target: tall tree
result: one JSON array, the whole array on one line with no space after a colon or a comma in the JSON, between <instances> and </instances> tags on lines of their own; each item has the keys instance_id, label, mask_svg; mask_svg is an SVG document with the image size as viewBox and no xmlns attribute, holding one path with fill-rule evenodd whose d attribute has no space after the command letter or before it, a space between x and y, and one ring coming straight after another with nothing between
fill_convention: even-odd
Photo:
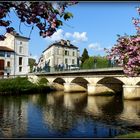
<instances>
[{"instance_id":1,"label":"tall tree","mask_svg":"<svg viewBox=\"0 0 140 140\"><path fill-rule=\"evenodd\" d=\"M35 65L36 61L35 59L31 58L29 58L28 64L30 67L30 72L34 71L33 70L33 66Z\"/></svg>"},{"instance_id":2,"label":"tall tree","mask_svg":"<svg viewBox=\"0 0 140 140\"><path fill-rule=\"evenodd\" d=\"M41 37L51 36L56 30L58 28L63 25L62 19L67 20L72 17L73 17L72 13L68 12L65 12L65 10L68 6L78 3L73 1L69 2L58 2L40 1L36 2L32 1L11 1L6 2L0 2L0 26L1 26L5 27L6 31L6 32L10 33L15 30L14 29L13 27L10 27L11 22L17 22L12 20L9 16L10 11L14 11L20 20L20 24L23 23L28 26L30 26L31 30L32 31L35 26L38 28L39 28L39 33ZM4 40L5 38L5 36L4 35L0 35L0 40Z\"/></svg>"},{"instance_id":3,"label":"tall tree","mask_svg":"<svg viewBox=\"0 0 140 140\"><path fill-rule=\"evenodd\" d=\"M89 58L88 52L86 48L85 47L82 55L81 58L81 66L85 61L85 60Z\"/></svg>"},{"instance_id":4,"label":"tall tree","mask_svg":"<svg viewBox=\"0 0 140 140\"><path fill-rule=\"evenodd\" d=\"M118 35L117 43L110 49L112 50L105 49L108 55L108 59L111 59L115 57L118 58L120 65L123 66L124 72L125 73L129 76L136 76L140 75L140 28L139 23L140 25L140 19L138 18L134 18L133 16L132 21L135 26L137 32L136 35L126 35L122 36ZM140 8L137 8L137 10L140 17Z\"/></svg>"}]
</instances>

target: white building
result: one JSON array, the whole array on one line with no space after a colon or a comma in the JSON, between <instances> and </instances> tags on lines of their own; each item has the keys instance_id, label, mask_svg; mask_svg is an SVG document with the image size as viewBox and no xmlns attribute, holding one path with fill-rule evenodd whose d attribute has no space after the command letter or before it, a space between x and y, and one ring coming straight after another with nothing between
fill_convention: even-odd
<instances>
[{"instance_id":1,"label":"white building","mask_svg":"<svg viewBox=\"0 0 140 140\"><path fill-rule=\"evenodd\" d=\"M28 59L29 55L28 48L29 38L21 36L18 34L14 32L13 34L7 33L5 34L6 38L4 41L0 41L0 75L24 75L28 73L29 68L28 63Z\"/></svg>"},{"instance_id":2,"label":"white building","mask_svg":"<svg viewBox=\"0 0 140 140\"><path fill-rule=\"evenodd\" d=\"M63 65L63 68L66 69L71 65L74 65L79 66L79 52L78 47L75 46L71 44L69 40L66 41L61 39L61 40L52 44L42 52L42 55L39 60L38 67L44 68L45 64L49 65L52 70L53 70L59 66L59 65Z\"/></svg>"}]
</instances>

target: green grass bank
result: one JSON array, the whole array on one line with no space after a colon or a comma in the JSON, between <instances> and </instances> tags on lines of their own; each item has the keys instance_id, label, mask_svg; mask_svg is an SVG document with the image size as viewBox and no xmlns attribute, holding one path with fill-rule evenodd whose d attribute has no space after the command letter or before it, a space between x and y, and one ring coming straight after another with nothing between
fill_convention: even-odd
<instances>
[{"instance_id":1,"label":"green grass bank","mask_svg":"<svg viewBox=\"0 0 140 140\"><path fill-rule=\"evenodd\" d=\"M117 136L114 138L140 138L140 132L136 132L134 133L126 134Z\"/></svg>"},{"instance_id":2,"label":"green grass bank","mask_svg":"<svg viewBox=\"0 0 140 140\"><path fill-rule=\"evenodd\" d=\"M32 93L36 93L49 92L53 90L48 86L47 82L49 82L44 78L40 79L40 80L37 84L33 84L33 83L29 81L27 77L16 77L18 78L10 79L1 79L0 82L0 95L11 94Z\"/></svg>"}]
</instances>

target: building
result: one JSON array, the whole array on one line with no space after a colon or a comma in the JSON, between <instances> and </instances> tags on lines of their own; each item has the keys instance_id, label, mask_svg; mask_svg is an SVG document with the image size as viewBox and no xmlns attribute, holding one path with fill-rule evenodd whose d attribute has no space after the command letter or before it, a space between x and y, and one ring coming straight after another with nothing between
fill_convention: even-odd
<instances>
[{"instance_id":1,"label":"building","mask_svg":"<svg viewBox=\"0 0 140 140\"><path fill-rule=\"evenodd\" d=\"M42 52L42 56L40 58L38 64L38 68L39 66L42 70L45 66L45 69L48 65L50 69L50 70L54 71L55 70L59 68L59 67L63 67L63 69L68 69L70 65L80 66L79 65L79 52L78 47L75 46L71 44L69 40L66 41L66 40L61 39L61 40L50 45Z\"/></svg>"},{"instance_id":2,"label":"building","mask_svg":"<svg viewBox=\"0 0 140 140\"><path fill-rule=\"evenodd\" d=\"M13 32L12 34L8 33L5 34L6 38L4 41L0 41L0 76L9 75L23 75L27 74L29 69L28 66L28 59L29 55L28 48L29 38L21 36L17 33Z\"/></svg>"}]
</instances>

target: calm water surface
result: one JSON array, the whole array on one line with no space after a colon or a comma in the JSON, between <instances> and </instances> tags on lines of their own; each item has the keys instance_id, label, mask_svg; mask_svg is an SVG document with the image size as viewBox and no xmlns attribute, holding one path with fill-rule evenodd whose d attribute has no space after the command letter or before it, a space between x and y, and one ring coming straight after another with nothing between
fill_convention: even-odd
<instances>
[{"instance_id":1,"label":"calm water surface","mask_svg":"<svg viewBox=\"0 0 140 140\"><path fill-rule=\"evenodd\" d=\"M21 137L26 138L40 138L61 137L70 138L74 137L87 138L109 138L114 137L119 134L123 134L140 130L140 101L133 101L123 100L121 96L89 96L85 93L69 93L57 92L53 92L48 94L37 94L17 96L0 96L0 138L17 138Z\"/></svg>"}]
</instances>

